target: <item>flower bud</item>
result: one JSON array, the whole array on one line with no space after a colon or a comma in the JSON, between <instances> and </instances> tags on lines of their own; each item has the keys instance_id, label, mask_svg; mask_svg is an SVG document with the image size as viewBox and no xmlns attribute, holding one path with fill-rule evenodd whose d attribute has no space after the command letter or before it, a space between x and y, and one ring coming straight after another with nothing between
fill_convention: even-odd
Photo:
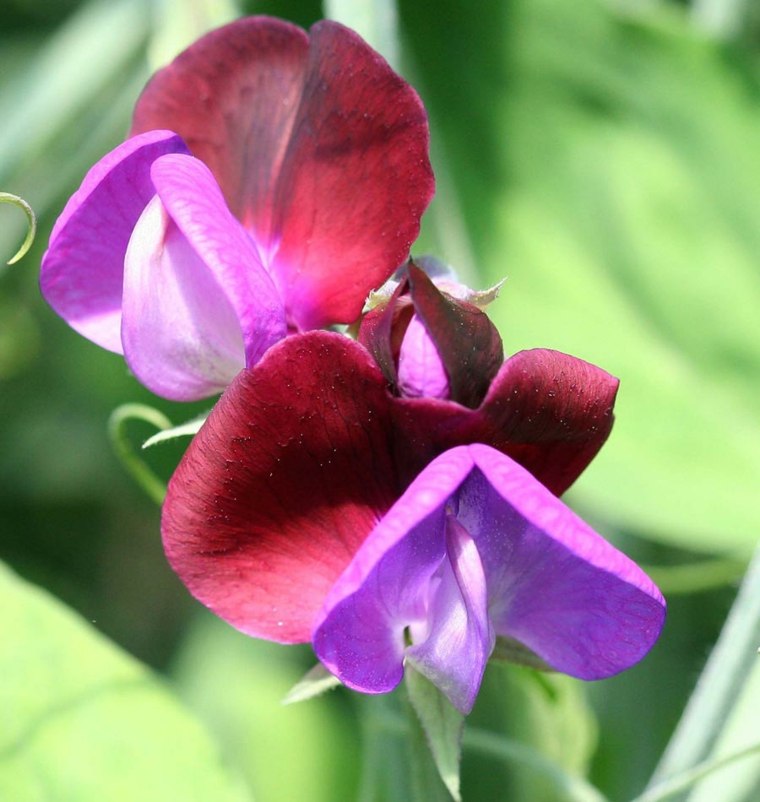
<instances>
[{"instance_id":1,"label":"flower bud","mask_svg":"<svg viewBox=\"0 0 760 802\"><path fill-rule=\"evenodd\" d=\"M391 295L379 293L374 300L381 299L363 318L358 338L372 353L396 394L410 398L434 398L454 401L471 408L477 407L483 399L494 376L503 362L501 339L495 327L477 304L484 305L494 298L498 288L478 294L441 273L436 264L433 279L411 260Z\"/></svg>"}]
</instances>

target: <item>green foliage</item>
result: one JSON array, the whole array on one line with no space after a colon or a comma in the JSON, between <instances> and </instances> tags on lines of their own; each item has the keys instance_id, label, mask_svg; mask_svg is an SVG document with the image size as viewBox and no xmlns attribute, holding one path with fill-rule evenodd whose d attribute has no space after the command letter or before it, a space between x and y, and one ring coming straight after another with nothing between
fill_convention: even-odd
<instances>
[{"instance_id":1,"label":"green foliage","mask_svg":"<svg viewBox=\"0 0 760 802\"><path fill-rule=\"evenodd\" d=\"M430 111L438 194L416 253L430 250L482 287L509 278L492 307L508 351L547 345L590 359L622 379L614 435L569 498L611 535L634 532L649 544L626 538L626 549L667 566L658 576L683 593L734 581L759 534L760 428L757 413L760 360L758 256L760 252L760 82L754 29L717 42L696 26L688 4L550 0L400 1L400 39L380 19L393 20L394 2L333 0L324 9L340 19L365 13L367 35L414 81ZM193 605L162 559L156 506L137 491L110 451L105 428L109 412L126 401L159 405L150 415L161 427L208 410L154 400L132 380L122 362L68 331L39 299L35 271L53 220L87 169L125 134L132 104L152 68L205 27L233 14L233 3L200 3L205 14L196 17L185 2L16 0L3 12L0 105L0 187L27 199L39 216L40 235L21 265L0 271L0 524L7 560L98 621L98 626L175 678L185 702L204 722L262 802L296 799L377 802L410 798L409 761L424 762L398 697L354 699L361 726L344 690L284 708L278 704L311 660L297 649L257 643L217 622L187 623ZM4 622L0 650L0 798L20 802L247 798L198 724L151 673L48 597L3 571L0 580ZM672 598L666 632L652 656L626 675L593 686L512 666L491 666L463 740L463 799L602 800L585 778L590 774L611 799L630 799L644 787L731 600L728 590ZM752 755L718 767L756 742L755 712L760 704L757 621L746 609L746 583L737 612L709 663L689 710L719 712L694 723L689 711L643 801L677 785L675 799L749 802L758 796L758 758ZM156 498L186 442L181 426L154 438L162 445L142 453L155 481ZM307 27L321 15L319 0L246 0L245 12L279 14ZM23 240L23 216L3 210L0 260ZM155 427L130 422L131 457ZM682 748L688 730L702 741ZM691 552L720 555L695 563Z\"/></svg>"},{"instance_id":2,"label":"green foliage","mask_svg":"<svg viewBox=\"0 0 760 802\"><path fill-rule=\"evenodd\" d=\"M755 409L760 367L760 285L757 281L759 203L755 176L760 174L760 82L752 64L727 56L723 47L695 36L677 16L655 9L633 16L615 5L587 0L577 3L493 1L480 5L478 14L458 17L459 3L450 0L435 5L402 4L423 90L454 177L484 284L508 276L500 301L492 309L509 351L538 346L554 347L594 361L622 379L617 422L609 443L572 493L582 507L649 538L702 551L749 552L760 528L756 489L760 474L760 427Z\"/></svg>"},{"instance_id":3,"label":"green foliage","mask_svg":"<svg viewBox=\"0 0 760 802\"><path fill-rule=\"evenodd\" d=\"M208 615L198 619L190 629L179 652L172 674L185 701L206 723L229 757L244 773L258 802L276 802L301 799L311 802L333 802L338 799L350 799L357 781L358 755L352 735L352 719L347 715L346 700L340 693L331 693L302 703L283 705L285 696L303 673L300 649L249 639L219 620Z\"/></svg>"},{"instance_id":4,"label":"green foliage","mask_svg":"<svg viewBox=\"0 0 760 802\"><path fill-rule=\"evenodd\" d=\"M3 711L3 726L0 735L0 798L17 802L134 802L156 802L174 799L202 802L242 802L249 798L242 785L227 772L204 730L155 676L47 594L23 582L0 565L0 605L3 611L3 636L0 645L0 707Z\"/></svg>"}]
</instances>

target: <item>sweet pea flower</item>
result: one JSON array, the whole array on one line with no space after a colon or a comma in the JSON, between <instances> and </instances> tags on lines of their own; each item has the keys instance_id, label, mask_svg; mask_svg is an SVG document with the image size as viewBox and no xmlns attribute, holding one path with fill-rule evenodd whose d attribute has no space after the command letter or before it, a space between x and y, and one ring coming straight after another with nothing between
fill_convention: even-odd
<instances>
[{"instance_id":1,"label":"sweet pea flower","mask_svg":"<svg viewBox=\"0 0 760 802\"><path fill-rule=\"evenodd\" d=\"M399 397L363 345L333 332L311 332L290 337L272 347L257 365L238 374L188 448L170 482L161 520L166 557L191 593L223 619L249 635L285 643L313 641L319 657L347 684L372 693L390 689L397 680L403 659L411 660L434 679L462 711L469 710L496 635L517 639L553 667L586 678L606 676L634 663L651 647L662 623L663 600L635 567L578 519L556 498L575 480L604 442L610 430L617 380L598 368L564 354L543 350L522 352L506 360L476 409L449 399Z\"/></svg>"},{"instance_id":2,"label":"sweet pea flower","mask_svg":"<svg viewBox=\"0 0 760 802\"><path fill-rule=\"evenodd\" d=\"M355 321L370 290L381 285L406 258L433 190L426 115L417 94L356 34L335 22L319 21L308 33L290 23L266 17L240 19L201 38L151 79L136 104L131 136L92 168L54 226L42 266L41 287L46 300L75 330L107 349L123 354L134 375L153 392L173 400L193 400L221 392L242 368L254 365L270 347L288 333Z\"/></svg>"},{"instance_id":3,"label":"sweet pea flower","mask_svg":"<svg viewBox=\"0 0 760 802\"><path fill-rule=\"evenodd\" d=\"M549 667L586 680L602 679L630 667L648 652L664 625L665 600L650 579L630 560L604 540L515 461L488 446L478 444L450 449L427 466L372 531L328 594L312 637L317 656L345 685L371 694L391 691L402 679L405 660L439 687L464 715L471 710L497 636L508 638L526 646Z\"/></svg>"}]
</instances>

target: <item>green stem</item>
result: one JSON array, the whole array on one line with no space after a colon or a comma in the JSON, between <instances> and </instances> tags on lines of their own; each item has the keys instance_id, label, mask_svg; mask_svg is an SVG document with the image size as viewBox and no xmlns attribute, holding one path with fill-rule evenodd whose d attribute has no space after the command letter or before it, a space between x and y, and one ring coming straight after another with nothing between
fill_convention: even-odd
<instances>
[{"instance_id":1,"label":"green stem","mask_svg":"<svg viewBox=\"0 0 760 802\"><path fill-rule=\"evenodd\" d=\"M569 802L610 802L599 790L581 777L569 774L549 759L530 747L494 733L474 727L465 727L463 742L465 750L478 752L484 755L510 763L517 763L530 768L553 784L559 793L557 799ZM409 725L400 714L387 710L378 711L373 714L373 726L387 734L409 737Z\"/></svg>"},{"instance_id":2,"label":"green stem","mask_svg":"<svg viewBox=\"0 0 760 802\"><path fill-rule=\"evenodd\" d=\"M724 767L747 757L760 754L760 742L725 757L719 759L703 761L692 768L656 785L635 798L632 802L661 802L687 789L708 775Z\"/></svg>"},{"instance_id":3,"label":"green stem","mask_svg":"<svg viewBox=\"0 0 760 802\"><path fill-rule=\"evenodd\" d=\"M148 496L158 504L162 505L166 492L166 485L138 455L126 433L126 424L133 420L143 421L163 430L171 427L171 422L163 413L147 405L131 403L119 406L112 413L108 422L108 434L115 452L124 466Z\"/></svg>"},{"instance_id":4,"label":"green stem","mask_svg":"<svg viewBox=\"0 0 760 802\"><path fill-rule=\"evenodd\" d=\"M678 725L649 783L650 790L687 771L693 770L709 757L744 687L745 682L757 659L757 641L760 630L760 545L754 554L723 628Z\"/></svg>"},{"instance_id":5,"label":"green stem","mask_svg":"<svg viewBox=\"0 0 760 802\"><path fill-rule=\"evenodd\" d=\"M35 238L37 224L34 212L30 205L23 199L10 193L0 192L0 203L8 203L16 206L22 209L27 218L27 234L25 239L20 247L11 259L6 264L12 265L19 261L29 250Z\"/></svg>"},{"instance_id":6,"label":"green stem","mask_svg":"<svg viewBox=\"0 0 760 802\"><path fill-rule=\"evenodd\" d=\"M530 747L515 741L481 729L465 728L463 743L466 750L473 750L507 762L514 762L530 768L550 781L561 794L559 798L573 802L608 802L605 796L595 787L579 776L572 775L564 771L555 763Z\"/></svg>"}]
</instances>

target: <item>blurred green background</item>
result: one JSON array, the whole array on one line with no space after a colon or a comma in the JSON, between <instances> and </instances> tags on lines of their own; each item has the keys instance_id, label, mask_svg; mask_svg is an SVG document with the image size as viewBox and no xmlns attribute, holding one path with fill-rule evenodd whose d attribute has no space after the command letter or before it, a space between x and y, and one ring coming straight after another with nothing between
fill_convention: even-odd
<instances>
[{"instance_id":1,"label":"blurred green background","mask_svg":"<svg viewBox=\"0 0 760 802\"><path fill-rule=\"evenodd\" d=\"M45 306L36 288L39 262L55 217L90 165L124 137L135 97L150 73L204 31L243 12L276 14L307 26L326 13L355 24L418 89L430 113L438 191L414 253L432 252L455 266L474 285L508 279L492 311L509 353L527 347L553 347L595 362L622 379L616 425L608 445L567 498L597 528L649 567L670 600L667 630L649 658L625 675L593 686L494 665L472 719L473 728L509 734L572 774L588 776L611 799L628 799L642 789L662 753L722 623L760 531L760 14L756 3L733 0L493 0L318 2L0 0L0 190L23 196L39 214L40 232L32 252L12 268L0 267L0 556L24 580L43 587L125 650L116 650L69 612L9 574L0 584L0 709L12 712L0 729L0 800L155 799L362 800L405 799L390 770L404 746L373 711L404 702L358 699L342 692L286 709L279 700L311 663L308 651L255 643L204 614L167 567L159 540L159 512L126 474L110 447L105 427L111 410L128 400L153 404L178 424L204 409L155 400L128 375L122 360L76 335ZM489 755L465 742L464 799L554 800L564 797L541 772ZM0 260L9 259L24 236L23 214L0 205ZM147 457L159 475L168 476L182 449L174 443L154 448ZM744 781L748 801L760 793L758 767ZM153 431L137 422L128 430L136 446ZM126 652L165 677L158 681Z\"/></svg>"}]
</instances>

